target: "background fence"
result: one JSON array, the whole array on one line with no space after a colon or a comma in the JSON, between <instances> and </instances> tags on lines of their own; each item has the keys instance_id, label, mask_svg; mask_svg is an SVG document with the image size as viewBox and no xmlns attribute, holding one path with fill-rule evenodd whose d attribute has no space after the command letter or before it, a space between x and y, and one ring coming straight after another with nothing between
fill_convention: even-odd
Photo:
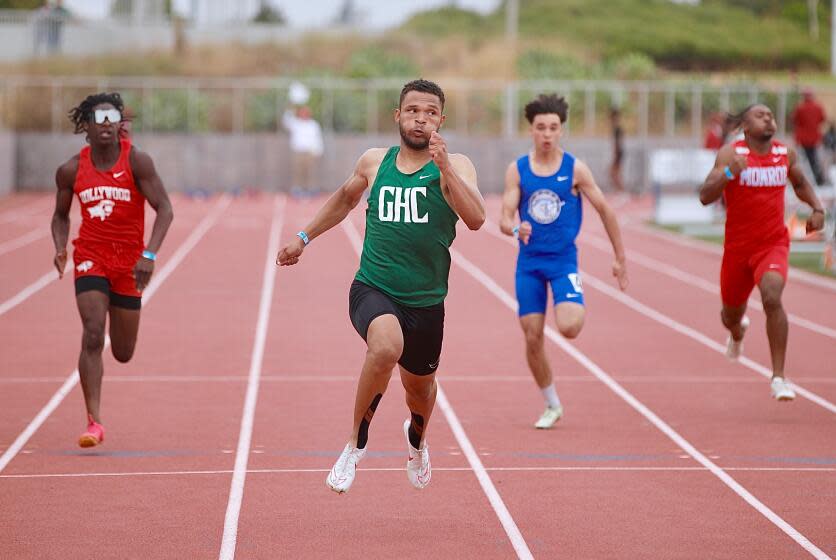
<instances>
[{"instance_id":1,"label":"background fence","mask_svg":"<svg viewBox=\"0 0 836 560\"><path fill-rule=\"evenodd\" d=\"M440 80L447 97L447 130L457 134L514 137L524 133L526 124L522 111L525 104L539 92L557 92L567 97L571 109L566 134L583 137L605 136L610 132L609 112L612 107L620 107L626 134L635 138L670 137L701 139L711 112L737 110L753 102L767 103L776 114L780 136L786 135L789 116L799 97L798 88L784 85L772 87L753 84L729 85L681 82L567 81L523 81L519 82ZM31 77L0 77L0 125L12 130L64 132L72 131L66 112L90 93L100 91L120 91L128 105L138 114L133 127L139 132L233 133L278 131L292 78ZM388 133L392 131L392 110L396 107L399 91L406 79L361 80L315 78L302 80L310 88L312 112L327 131L342 133ZM836 106L836 87L820 88L817 94L826 106Z\"/></svg>"}]
</instances>

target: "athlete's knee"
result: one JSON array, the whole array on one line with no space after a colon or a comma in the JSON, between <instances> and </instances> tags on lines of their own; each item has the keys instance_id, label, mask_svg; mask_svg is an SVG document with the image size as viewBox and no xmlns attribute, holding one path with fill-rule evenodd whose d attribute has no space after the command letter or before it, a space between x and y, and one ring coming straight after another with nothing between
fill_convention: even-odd
<instances>
[{"instance_id":1,"label":"athlete's knee","mask_svg":"<svg viewBox=\"0 0 836 560\"><path fill-rule=\"evenodd\" d=\"M728 329L731 329L737 326L741 321L745 312L745 308L740 309L736 308L727 308L725 307L721 309L720 315L722 324Z\"/></svg>"},{"instance_id":2,"label":"athlete's knee","mask_svg":"<svg viewBox=\"0 0 836 560\"><path fill-rule=\"evenodd\" d=\"M758 284L761 296L762 303L765 311L768 312L780 310L782 306L781 299L784 286L784 278L779 274L771 272L767 272L760 280Z\"/></svg>"},{"instance_id":3,"label":"athlete's knee","mask_svg":"<svg viewBox=\"0 0 836 560\"><path fill-rule=\"evenodd\" d=\"M122 363L126 363L130 361L134 353L134 346L132 345L129 347L117 347L115 344L112 348L112 353L114 357L118 362Z\"/></svg>"},{"instance_id":4,"label":"athlete's knee","mask_svg":"<svg viewBox=\"0 0 836 560\"><path fill-rule=\"evenodd\" d=\"M436 383L434 378L430 381L419 383L412 383L408 386L405 386L405 391L413 398L423 401L427 401L433 398L436 393Z\"/></svg>"},{"instance_id":5,"label":"athlete's knee","mask_svg":"<svg viewBox=\"0 0 836 560\"><path fill-rule=\"evenodd\" d=\"M104 331L104 325L93 322L85 322L83 326L82 348L85 352L94 353L101 353L104 347L105 336Z\"/></svg>"},{"instance_id":6,"label":"athlete's knee","mask_svg":"<svg viewBox=\"0 0 836 560\"><path fill-rule=\"evenodd\" d=\"M523 329L527 349L532 350L537 350L543 347L544 339L543 329L530 326L525 326Z\"/></svg>"},{"instance_id":7,"label":"athlete's knee","mask_svg":"<svg viewBox=\"0 0 836 560\"><path fill-rule=\"evenodd\" d=\"M781 290L762 290L761 297L764 311L768 313L782 310Z\"/></svg>"},{"instance_id":8,"label":"athlete's knee","mask_svg":"<svg viewBox=\"0 0 836 560\"><path fill-rule=\"evenodd\" d=\"M377 366L382 367L394 368L402 353L402 344L399 344L395 341L381 340L369 345L367 352L367 358Z\"/></svg>"},{"instance_id":9,"label":"athlete's knee","mask_svg":"<svg viewBox=\"0 0 836 560\"><path fill-rule=\"evenodd\" d=\"M568 339L573 339L577 337L580 333L583 325L582 321L575 321L575 322L560 324L558 325L558 329L562 336Z\"/></svg>"},{"instance_id":10,"label":"athlete's knee","mask_svg":"<svg viewBox=\"0 0 836 560\"><path fill-rule=\"evenodd\" d=\"M579 313L565 314L558 314L556 320L557 327L562 336L568 339L575 339L580 333L584 324L584 315L582 309Z\"/></svg>"}]
</instances>

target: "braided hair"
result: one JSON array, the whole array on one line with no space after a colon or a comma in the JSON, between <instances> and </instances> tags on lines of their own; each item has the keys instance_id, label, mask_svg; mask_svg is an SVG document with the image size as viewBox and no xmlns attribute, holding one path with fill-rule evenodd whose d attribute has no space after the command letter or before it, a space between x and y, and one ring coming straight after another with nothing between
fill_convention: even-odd
<instances>
[{"instance_id":1,"label":"braided hair","mask_svg":"<svg viewBox=\"0 0 836 560\"><path fill-rule=\"evenodd\" d=\"M69 111L68 115L70 120L74 125L74 133L81 133L84 129L84 124L90 122L93 112L94 107L98 105L107 103L112 105L121 113L124 109L124 104L120 94L117 91L112 93L98 93L87 96L80 104Z\"/></svg>"},{"instance_id":2,"label":"braided hair","mask_svg":"<svg viewBox=\"0 0 836 560\"><path fill-rule=\"evenodd\" d=\"M741 127L746 116L749 111L756 106L761 105L761 103L754 103L749 105L739 112L740 113L734 114L728 113L726 117L726 125L728 128L728 130L735 130Z\"/></svg>"}]
</instances>

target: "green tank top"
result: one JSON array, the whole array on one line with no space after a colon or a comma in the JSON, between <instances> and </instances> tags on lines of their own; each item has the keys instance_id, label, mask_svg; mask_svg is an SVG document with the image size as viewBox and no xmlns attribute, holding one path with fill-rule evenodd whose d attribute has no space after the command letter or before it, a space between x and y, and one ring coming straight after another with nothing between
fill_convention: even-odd
<instances>
[{"instance_id":1,"label":"green tank top","mask_svg":"<svg viewBox=\"0 0 836 560\"><path fill-rule=\"evenodd\" d=\"M400 148L396 146L389 149L381 164L369 195L366 213L366 230L359 270L356 275L356 279L382 291L398 303L411 307L424 307L438 304L446 298L451 258L449 248L456 234L457 216L445 201L440 184L440 171L432 160L413 174L403 174L396 168L396 158Z\"/></svg>"}]
</instances>

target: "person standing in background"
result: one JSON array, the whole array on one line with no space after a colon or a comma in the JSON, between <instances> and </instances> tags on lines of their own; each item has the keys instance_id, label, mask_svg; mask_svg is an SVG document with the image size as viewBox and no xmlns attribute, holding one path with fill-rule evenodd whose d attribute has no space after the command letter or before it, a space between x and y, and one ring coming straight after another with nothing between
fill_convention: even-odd
<instances>
[{"instance_id":1,"label":"person standing in background","mask_svg":"<svg viewBox=\"0 0 836 560\"><path fill-rule=\"evenodd\" d=\"M710 150L717 151L724 145L726 137L728 133L726 121L727 115L721 112L716 112L711 115L704 138L703 147Z\"/></svg>"},{"instance_id":2,"label":"person standing in background","mask_svg":"<svg viewBox=\"0 0 836 560\"><path fill-rule=\"evenodd\" d=\"M624 153L624 147L623 142L624 132L621 123L621 114L619 108L613 107L610 113L610 119L612 128L613 140L613 159L610 168L610 178L617 195L617 203L622 204L626 201L626 194L622 176L622 165Z\"/></svg>"},{"instance_id":3,"label":"person standing in background","mask_svg":"<svg viewBox=\"0 0 836 560\"><path fill-rule=\"evenodd\" d=\"M289 135L292 155L292 176L291 195L296 196L313 196L320 190L314 184L314 172L316 164L323 152L323 142L321 126L312 116L310 108L306 105L300 105L293 110L287 109L282 117L282 122Z\"/></svg>"},{"instance_id":4,"label":"person standing in background","mask_svg":"<svg viewBox=\"0 0 836 560\"><path fill-rule=\"evenodd\" d=\"M796 107L792 114L792 122L794 126L796 143L802 148L808 161L817 184L822 184L826 181L818 161L817 151L822 139L821 126L825 121L825 113L823 108L814 98L812 90L808 88L802 92L803 100Z\"/></svg>"}]
</instances>

